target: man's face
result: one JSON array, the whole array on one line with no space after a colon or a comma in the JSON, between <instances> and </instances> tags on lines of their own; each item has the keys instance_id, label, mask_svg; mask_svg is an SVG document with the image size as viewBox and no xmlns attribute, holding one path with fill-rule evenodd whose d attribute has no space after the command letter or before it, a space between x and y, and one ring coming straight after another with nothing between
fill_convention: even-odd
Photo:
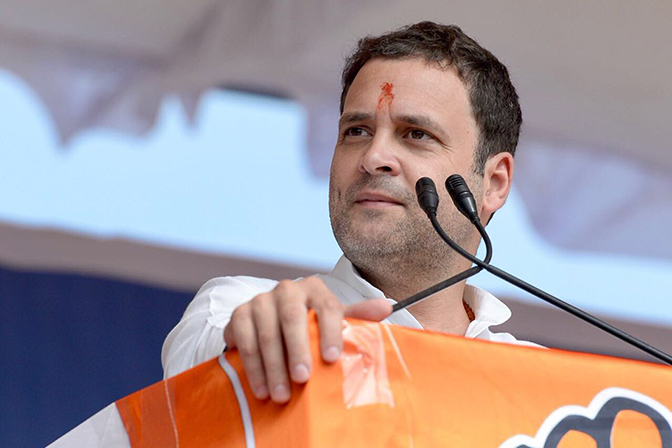
<instances>
[{"instance_id":1,"label":"man's face","mask_svg":"<svg viewBox=\"0 0 672 448\"><path fill-rule=\"evenodd\" d=\"M471 109L468 92L452 68L441 69L437 64L428 64L422 59L411 58L402 60L374 59L365 64L350 87L339 124L339 137L332 162L330 181L330 216L336 239L347 257L359 268L372 269L379 257L391 257L397 261L432 257L437 249L443 250L444 243L438 240L428 220L417 204L413 186L420 177L427 176L434 180L440 195L439 218L449 234L459 242L474 246L478 240L466 219L456 212L443 185L446 178L453 173L460 173L477 193L480 188L480 180L470 173L479 134Z\"/></svg>"}]
</instances>

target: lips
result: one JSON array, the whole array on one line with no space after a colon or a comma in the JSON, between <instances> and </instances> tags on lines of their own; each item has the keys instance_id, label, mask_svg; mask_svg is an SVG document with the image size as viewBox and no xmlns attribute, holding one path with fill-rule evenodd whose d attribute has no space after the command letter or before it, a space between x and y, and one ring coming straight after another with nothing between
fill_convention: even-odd
<instances>
[{"instance_id":1,"label":"lips","mask_svg":"<svg viewBox=\"0 0 672 448\"><path fill-rule=\"evenodd\" d=\"M362 191L356 195L354 203L362 205L375 206L387 206L402 205L403 207L403 202L382 193L367 191Z\"/></svg>"}]
</instances>

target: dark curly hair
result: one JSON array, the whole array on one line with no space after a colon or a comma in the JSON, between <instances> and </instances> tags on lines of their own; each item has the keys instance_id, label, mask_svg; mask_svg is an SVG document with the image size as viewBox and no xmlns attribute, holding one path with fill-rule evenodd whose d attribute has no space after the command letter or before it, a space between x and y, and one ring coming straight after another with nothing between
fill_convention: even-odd
<instances>
[{"instance_id":1,"label":"dark curly hair","mask_svg":"<svg viewBox=\"0 0 672 448\"><path fill-rule=\"evenodd\" d=\"M501 152L515 153L522 124L522 114L517 93L510 80L507 68L490 52L481 46L455 25L442 25L427 21L398 29L377 37L368 36L359 40L357 47L347 58L342 75L342 91L339 110L343 112L346 95L357 74L368 61L376 58L397 59L418 57L438 64L442 67L453 67L468 90L472 109L479 132L478 146L475 152L474 171L478 174L483 175L485 163L491 156Z\"/></svg>"}]
</instances>

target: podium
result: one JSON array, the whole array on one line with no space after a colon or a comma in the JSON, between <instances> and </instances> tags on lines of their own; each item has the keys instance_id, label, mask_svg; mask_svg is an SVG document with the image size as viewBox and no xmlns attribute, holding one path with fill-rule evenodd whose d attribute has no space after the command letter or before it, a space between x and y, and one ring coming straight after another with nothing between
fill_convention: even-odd
<instances>
[{"instance_id":1,"label":"podium","mask_svg":"<svg viewBox=\"0 0 672 448\"><path fill-rule=\"evenodd\" d=\"M314 370L307 385L292 385L292 399L285 406L255 399L249 387L237 351L231 351L169 379L157 383L121 399L106 409L107 417L97 415L97 427L106 427L107 439L80 446L109 446L114 437L133 447L345 447L349 448L408 447L592 448L653 447L672 448L672 368L648 363L549 349L518 346L474 340L383 324L352 320L344 322L344 352L338 363L327 364L320 361L316 322L312 314L309 327ZM75 446L87 431L87 421L56 442L53 446Z\"/></svg>"}]
</instances>

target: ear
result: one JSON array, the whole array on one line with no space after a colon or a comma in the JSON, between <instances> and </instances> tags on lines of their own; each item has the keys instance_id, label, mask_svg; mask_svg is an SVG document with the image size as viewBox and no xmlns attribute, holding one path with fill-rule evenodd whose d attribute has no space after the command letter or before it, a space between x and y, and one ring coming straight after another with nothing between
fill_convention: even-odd
<instances>
[{"instance_id":1,"label":"ear","mask_svg":"<svg viewBox=\"0 0 672 448\"><path fill-rule=\"evenodd\" d=\"M514 164L513 156L508 152L501 152L487 159L484 169L483 186L480 211L480 215L482 223L487 223L493 213L504 205L511 189Z\"/></svg>"}]
</instances>

